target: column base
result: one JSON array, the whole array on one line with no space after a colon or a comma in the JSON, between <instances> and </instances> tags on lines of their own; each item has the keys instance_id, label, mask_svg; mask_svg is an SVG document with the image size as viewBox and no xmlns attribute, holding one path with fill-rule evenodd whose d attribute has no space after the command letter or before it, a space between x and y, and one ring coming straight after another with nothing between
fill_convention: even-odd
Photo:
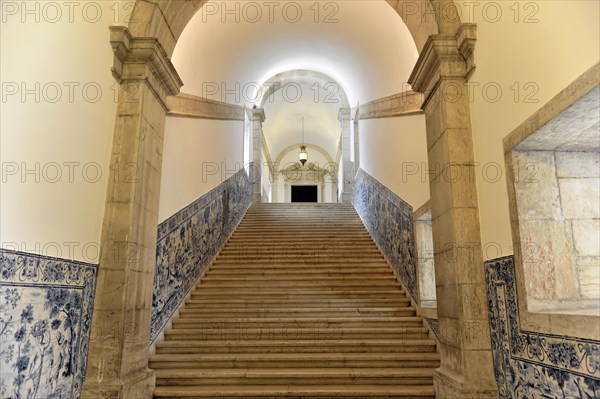
<instances>
[{"instance_id":1,"label":"column base","mask_svg":"<svg viewBox=\"0 0 600 399\"><path fill-rule=\"evenodd\" d=\"M353 198L353 193L351 192L344 191L342 194L341 198L341 202L345 203L352 202Z\"/></svg>"},{"instance_id":2,"label":"column base","mask_svg":"<svg viewBox=\"0 0 600 399\"><path fill-rule=\"evenodd\" d=\"M262 195L259 193L254 193L252 198L252 202L256 204L261 203L262 203Z\"/></svg>"},{"instance_id":3,"label":"column base","mask_svg":"<svg viewBox=\"0 0 600 399\"><path fill-rule=\"evenodd\" d=\"M156 377L153 370L147 369L146 371L137 373L126 381L116 379L112 380L92 381L85 381L81 395L81 399L152 399L155 386Z\"/></svg>"},{"instance_id":4,"label":"column base","mask_svg":"<svg viewBox=\"0 0 600 399\"><path fill-rule=\"evenodd\" d=\"M498 399L499 395L496 384L492 386L485 384L478 384L475 382L470 382L466 383L460 376L442 369L438 369L434 371L434 386L437 399Z\"/></svg>"}]
</instances>

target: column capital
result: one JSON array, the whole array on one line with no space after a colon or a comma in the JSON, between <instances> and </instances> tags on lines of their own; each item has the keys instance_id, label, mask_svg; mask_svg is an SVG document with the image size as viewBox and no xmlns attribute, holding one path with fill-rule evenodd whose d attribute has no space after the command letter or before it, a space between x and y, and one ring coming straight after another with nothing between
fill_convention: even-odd
<instances>
[{"instance_id":1,"label":"column capital","mask_svg":"<svg viewBox=\"0 0 600 399\"><path fill-rule=\"evenodd\" d=\"M114 77L120 84L144 82L152 90L163 106L167 109L167 97L178 94L183 83L175 68L169 58L167 53L157 38L134 37L126 27L118 26L110 26L110 42L113 49L114 57L112 71Z\"/></svg>"},{"instance_id":2,"label":"column capital","mask_svg":"<svg viewBox=\"0 0 600 399\"><path fill-rule=\"evenodd\" d=\"M351 108L340 108L338 114L338 121L342 122L346 121L350 121L351 117Z\"/></svg>"},{"instance_id":3,"label":"column capital","mask_svg":"<svg viewBox=\"0 0 600 399\"><path fill-rule=\"evenodd\" d=\"M255 121L263 122L266 120L266 116L263 108L253 108L250 112L250 120Z\"/></svg>"},{"instance_id":4,"label":"column capital","mask_svg":"<svg viewBox=\"0 0 600 399\"><path fill-rule=\"evenodd\" d=\"M434 89L442 79L469 79L475 69L474 56L474 48L476 40L476 24L470 23L463 23L459 28L454 36L431 35L428 39L409 78L409 83L416 92L425 93L425 104Z\"/></svg>"}]
</instances>

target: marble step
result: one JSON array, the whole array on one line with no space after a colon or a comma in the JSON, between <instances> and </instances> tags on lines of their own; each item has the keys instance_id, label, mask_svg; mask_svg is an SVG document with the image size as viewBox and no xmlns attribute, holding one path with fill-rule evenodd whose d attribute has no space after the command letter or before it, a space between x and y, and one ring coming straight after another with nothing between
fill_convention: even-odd
<instances>
[{"instance_id":1,"label":"marble step","mask_svg":"<svg viewBox=\"0 0 600 399\"><path fill-rule=\"evenodd\" d=\"M201 280L204 282L229 282L227 281L236 282L286 281L311 282L325 281L346 282L364 282L365 278L357 273L338 276L333 276L322 273L318 276L314 276L303 274L298 274L286 273L278 275L269 274L265 275L264 273L253 275L249 275L242 273L238 273L237 275L231 274L224 276L215 274L210 272ZM368 281L383 282L392 281L396 284L396 280L390 271L385 275L374 275L370 272Z\"/></svg>"},{"instance_id":2,"label":"marble step","mask_svg":"<svg viewBox=\"0 0 600 399\"><path fill-rule=\"evenodd\" d=\"M211 318L218 317L284 317L309 315L323 317L347 316L356 317L363 316L367 317L374 316L383 316L387 317L396 316L409 316L414 315L416 310L412 307L394 308L295 308L282 308L236 309L221 308L217 309L208 309L189 307L180 310L180 316L183 317L188 315L198 317L206 320Z\"/></svg>"},{"instance_id":3,"label":"marble step","mask_svg":"<svg viewBox=\"0 0 600 399\"><path fill-rule=\"evenodd\" d=\"M385 352L353 353L281 353L255 354L251 353L243 354L238 353L232 354L164 354L158 353L150 357L149 366L154 369L165 368L271 368L289 367L302 368L327 367L374 368L430 367L435 368L439 367L440 355L434 352L400 353Z\"/></svg>"},{"instance_id":4,"label":"marble step","mask_svg":"<svg viewBox=\"0 0 600 399\"><path fill-rule=\"evenodd\" d=\"M279 398L307 399L311 398L332 399L433 399L435 394L432 383L427 385L401 386L355 385L351 386L343 385L310 386L272 385L247 386L243 387L233 386L187 386L183 387L173 386L159 386L155 388L154 398L169 399L183 398L190 399L202 399L206 398L219 399L253 399L266 398L270 399Z\"/></svg>"},{"instance_id":5,"label":"marble step","mask_svg":"<svg viewBox=\"0 0 600 399\"><path fill-rule=\"evenodd\" d=\"M373 328L378 327L397 327L422 326L422 320L420 317L410 316L388 317L314 317L266 317L260 318L254 317L218 318L212 318L209 320L199 320L196 318L187 318L183 316L181 318L172 320L173 328L207 328L210 324L223 326L232 325L237 327L242 326L246 328L254 327L293 328L309 327L317 325L326 325L330 327L369 327Z\"/></svg>"},{"instance_id":6,"label":"marble step","mask_svg":"<svg viewBox=\"0 0 600 399\"><path fill-rule=\"evenodd\" d=\"M426 340L428 332L426 328L411 328L412 331L403 331L401 339L397 332L393 338L363 338L325 339L330 337L321 331L319 336L314 337L309 335L305 336L310 339L280 339L277 335L268 333L264 335L265 339L257 339L264 337L257 335L252 335L252 331L233 331L228 336L228 332L217 331L213 334L206 334L201 340L172 340L162 341L156 344L156 353L160 354L223 353L356 353L404 353L411 352L429 353L433 351L431 344L407 345L405 340ZM301 338L305 335L297 335Z\"/></svg>"},{"instance_id":7,"label":"marble step","mask_svg":"<svg viewBox=\"0 0 600 399\"><path fill-rule=\"evenodd\" d=\"M433 370L428 368L404 368L400 369L386 368L320 368L308 369L304 368L266 369L241 369L157 369L156 374L156 386L172 385L183 386L230 385L267 385L273 383L295 385L300 384L308 386L321 385L394 385L398 384L411 385L433 384Z\"/></svg>"},{"instance_id":8,"label":"marble step","mask_svg":"<svg viewBox=\"0 0 600 399\"><path fill-rule=\"evenodd\" d=\"M334 306L338 308L348 307L367 306L379 307L392 306L410 306L410 299L406 298L388 299L253 299L188 299L185 306L194 307L213 308L211 307L232 309L241 308L262 308L266 306L274 308L294 306L309 307L315 307Z\"/></svg>"},{"instance_id":9,"label":"marble step","mask_svg":"<svg viewBox=\"0 0 600 399\"><path fill-rule=\"evenodd\" d=\"M326 280L316 281L304 281L300 280L296 281L290 280L291 281L274 280L256 281L252 280L246 281L225 281L203 280L197 285L197 289L236 289L240 288L247 289L257 289L261 290L268 289L276 289L281 288L299 290L303 288L327 291L337 291L341 289L379 290L387 290L400 289L396 281L392 280L385 281L375 280L360 281L350 280L342 280L330 281Z\"/></svg>"}]
</instances>

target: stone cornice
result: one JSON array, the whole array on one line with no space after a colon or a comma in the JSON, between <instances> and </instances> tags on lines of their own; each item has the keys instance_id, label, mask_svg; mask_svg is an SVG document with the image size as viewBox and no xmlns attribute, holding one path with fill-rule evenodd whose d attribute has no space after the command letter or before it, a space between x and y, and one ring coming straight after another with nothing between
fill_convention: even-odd
<instances>
[{"instance_id":1,"label":"stone cornice","mask_svg":"<svg viewBox=\"0 0 600 399\"><path fill-rule=\"evenodd\" d=\"M459 51L465 60L467 69L465 78L468 80L475 70L476 66L474 60L474 51L477 38L477 26L473 23L463 23L458 30L456 36Z\"/></svg>"},{"instance_id":2,"label":"stone cornice","mask_svg":"<svg viewBox=\"0 0 600 399\"><path fill-rule=\"evenodd\" d=\"M167 97L178 94L183 83L162 45L157 38L133 37L126 27L118 26L111 26L110 31L110 42L113 49L114 57L112 72L114 77L121 84L145 82L164 106L167 110Z\"/></svg>"},{"instance_id":3,"label":"stone cornice","mask_svg":"<svg viewBox=\"0 0 600 399\"><path fill-rule=\"evenodd\" d=\"M359 106L357 112L359 120L368 119L394 117L398 117L418 114L422 113L421 107L423 102L424 94L411 91L407 91L378 99Z\"/></svg>"},{"instance_id":4,"label":"stone cornice","mask_svg":"<svg viewBox=\"0 0 600 399\"><path fill-rule=\"evenodd\" d=\"M414 90L424 94L423 107L427 104L442 79L468 79L472 74L475 68L474 57L474 49L476 38L476 24L462 24L455 36L433 35L429 37L409 78L409 82Z\"/></svg>"},{"instance_id":5,"label":"stone cornice","mask_svg":"<svg viewBox=\"0 0 600 399\"><path fill-rule=\"evenodd\" d=\"M254 108L251 110L250 119L253 121L257 121L264 122L266 119L265 113L263 108Z\"/></svg>"},{"instance_id":6,"label":"stone cornice","mask_svg":"<svg viewBox=\"0 0 600 399\"><path fill-rule=\"evenodd\" d=\"M351 109L349 108L340 108L338 114L338 121L342 122L347 121L349 121L351 118Z\"/></svg>"},{"instance_id":7,"label":"stone cornice","mask_svg":"<svg viewBox=\"0 0 600 399\"><path fill-rule=\"evenodd\" d=\"M245 108L241 106L224 102L218 101L183 93L173 96L167 97L167 106L169 110L168 115L170 116L205 119L228 120L243 121L245 118Z\"/></svg>"},{"instance_id":8,"label":"stone cornice","mask_svg":"<svg viewBox=\"0 0 600 399\"><path fill-rule=\"evenodd\" d=\"M528 118L503 139L504 155L509 155L517 145L525 140L541 128L546 126L567 109L573 107L570 111L571 117L577 114L576 104L583 98L600 85L600 63L597 63L586 71L576 79ZM590 123L595 118L587 118L586 122ZM584 121L583 115L579 120Z\"/></svg>"}]
</instances>

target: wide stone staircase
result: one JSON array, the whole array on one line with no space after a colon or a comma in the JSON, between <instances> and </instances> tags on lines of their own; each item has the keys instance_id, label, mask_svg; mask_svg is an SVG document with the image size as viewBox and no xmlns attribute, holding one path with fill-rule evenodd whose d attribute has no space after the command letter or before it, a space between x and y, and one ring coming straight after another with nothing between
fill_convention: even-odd
<instances>
[{"instance_id":1,"label":"wide stone staircase","mask_svg":"<svg viewBox=\"0 0 600 399\"><path fill-rule=\"evenodd\" d=\"M398 282L352 206L347 204L261 204L252 206L224 249L197 286L162 341L156 344L156 354L150 359L150 367L156 371L156 398L435 398L432 376L440 361L436 346L421 318L417 317L404 290Z\"/></svg>"}]
</instances>

